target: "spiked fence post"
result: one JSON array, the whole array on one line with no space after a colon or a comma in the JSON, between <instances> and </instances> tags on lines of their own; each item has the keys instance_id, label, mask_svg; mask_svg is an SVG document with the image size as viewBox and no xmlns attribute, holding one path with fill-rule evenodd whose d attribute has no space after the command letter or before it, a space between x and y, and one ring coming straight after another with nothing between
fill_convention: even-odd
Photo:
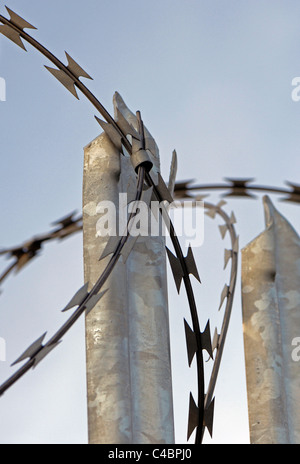
<instances>
[{"instance_id":1,"label":"spiked fence post","mask_svg":"<svg viewBox=\"0 0 300 464\"><path fill-rule=\"evenodd\" d=\"M296 444L300 442L300 409L299 405L300 387L299 379L300 285L300 237L288 222L274 207L269 199L265 196L264 201L266 220L266 230L242 250L242 276L243 318L250 432L251 444Z\"/></svg>"},{"instance_id":2,"label":"spiked fence post","mask_svg":"<svg viewBox=\"0 0 300 464\"><path fill-rule=\"evenodd\" d=\"M131 237L104 288L108 290L101 300L86 317L86 340L89 440L90 444L141 444L174 443L173 405L172 394L166 269L164 237L143 236L135 240ZM129 157L121 155L118 135L105 125L101 124L104 132L85 148L83 194L84 265L85 281L93 285L115 250L118 237L99 236L100 209L100 201L111 202L115 205L118 219L119 194L127 193L129 202L135 193L136 175ZM115 116L121 127L131 131L133 137L137 135L137 119L129 110L117 93L114 98ZM154 166L152 171L159 171L158 151L156 147L151 156ZM145 196L150 200L150 193L146 191Z\"/></svg>"}]
</instances>

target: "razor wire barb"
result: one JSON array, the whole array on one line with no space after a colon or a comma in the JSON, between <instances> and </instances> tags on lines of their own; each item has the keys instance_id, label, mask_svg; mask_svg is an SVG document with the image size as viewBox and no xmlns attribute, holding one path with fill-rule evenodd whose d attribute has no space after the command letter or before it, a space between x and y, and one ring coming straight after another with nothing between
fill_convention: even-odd
<instances>
[{"instance_id":1,"label":"razor wire barb","mask_svg":"<svg viewBox=\"0 0 300 464\"><path fill-rule=\"evenodd\" d=\"M160 175L157 186L152 178L150 173L151 165L150 161L145 154L146 142L142 132L138 133L119 112L116 122L99 101L80 80L78 77L91 78L66 52L68 65L66 66L36 40L23 30L27 28L37 29L14 12L6 7L9 14L10 20L0 15L0 32L21 48L26 50L22 39L24 39L53 63L57 69L46 67L51 74L78 99L77 87L99 112L106 121L101 120L95 115L96 120L120 152L124 155L123 146L131 158L135 170L138 174L137 189L137 200L141 196L144 179L159 201L168 200L171 195ZM59 343L61 338L85 310L91 310L97 301L101 298L103 294L97 295L113 268L128 237L129 231L126 238L122 237L107 267L93 288L91 292L86 294L88 283L76 293L65 310L75 305L79 305L76 311L57 333L43 346L44 335L30 346L17 361L29 360L19 371L0 387L0 395L19 378L32 367L34 367ZM169 223L170 232L176 255L177 263L180 267L188 298L192 317L197 346L196 356L197 360L198 395L197 418L195 425L197 429L196 440L197 445L201 443L205 424L205 403L202 334L200 330L195 300L189 274L195 274L196 265L190 248L186 259L183 254L172 224ZM132 144L128 141L127 135L132 136ZM139 118L139 128L143 127ZM207 338L207 330L205 334Z\"/></svg>"}]
</instances>

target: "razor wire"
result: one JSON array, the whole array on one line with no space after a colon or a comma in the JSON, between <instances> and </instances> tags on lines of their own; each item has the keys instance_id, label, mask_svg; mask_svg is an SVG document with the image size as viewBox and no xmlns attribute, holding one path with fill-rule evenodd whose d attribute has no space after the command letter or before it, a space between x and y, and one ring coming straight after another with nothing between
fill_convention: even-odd
<instances>
[{"instance_id":1,"label":"razor wire","mask_svg":"<svg viewBox=\"0 0 300 464\"><path fill-rule=\"evenodd\" d=\"M233 212L230 218L222 208L225 202L215 205L205 202L206 214L213 219L218 215L225 221L224 225L219 226L223 240L228 229L230 234L232 250L225 250L224 269L226 268L230 257L232 257L232 267L230 275L230 285L225 285L222 292L219 310L220 310L226 298L227 300L224 318L220 335L216 328L211 344L210 340L210 327L208 322L206 330L207 349L209 353L209 359L213 359L213 354L216 349L216 355L209 385L205 398L207 406L212 403L211 409L206 414L206 426L212 436L214 404L212 397L217 378L231 314L237 270L237 238L234 227L236 221ZM102 285L97 289L95 285L90 293L87 293L88 285L84 285L75 295L63 311L67 311L76 304L80 305L72 316L46 345L42 345L46 333L37 340L14 362L12 366L22 361L27 357L31 358L27 363L0 387L0 396L27 372L31 367L35 367L51 350L60 343L62 337L73 325L83 312L89 313L98 301L97 293L104 284L108 276L107 269L102 274ZM81 217L75 219L73 212L65 218L54 223L64 223L59 230L43 235L48 241L67 236L68 237L82 230ZM190 327L186 320L184 322L189 366L191 367L193 359L197 350L197 341L195 337L195 333ZM189 439L198 422L198 410L192 394L190 394L190 404L188 430L187 438ZM22 250L26 256L29 251L23 245L5 252L13 256L14 250ZM27 262L39 256L38 252L26 260L20 256L21 262ZM122 249L117 253L120 241L116 245L115 255L119 258ZM25 243L39 242L42 237L38 237ZM105 249L100 258L107 256ZM99 299L103 296L105 292L99 294ZM192 200L190 206L196 206ZM85 299L88 295L89 300Z\"/></svg>"},{"instance_id":2,"label":"razor wire","mask_svg":"<svg viewBox=\"0 0 300 464\"><path fill-rule=\"evenodd\" d=\"M27 28L37 29L6 6L10 19L0 16L0 32L21 48L26 50L22 39L24 39L53 63L57 68L46 67L51 74L79 100L76 88L77 87L99 112L105 120L104 121L95 116L97 121L113 143L123 155L123 146L130 155L134 169L139 174L138 189L144 182L144 178L158 200L162 201L170 199L170 194L161 176L157 185L153 180L149 171L153 167L147 152L147 141L143 135L143 131L138 134L119 111L117 123L98 100L79 79L78 77L91 78L66 52L68 66L65 65L36 40L23 30ZM178 261L176 265L180 267L186 289L191 311L196 339L197 347L198 395L196 444L202 443L203 430L205 426L205 410L204 375L202 334L200 330L195 300L189 274L198 274L191 248L186 258L184 256L172 224L170 224L170 231ZM17 361L22 361L29 357L29 361L11 378L0 388L0 394L32 367L42 360L60 341L61 337L83 312L87 304L90 311L103 294L95 295L106 279L108 272L102 274L91 293L85 294L78 308L69 320L47 344L41 345L45 336L41 337L29 347ZM68 306L78 303L78 298L87 291L87 284L75 294ZM114 263L115 256L119 256L122 246L126 241L123 237L109 262ZM141 119L138 117L139 129L143 127ZM111 264L109 268L110 273L115 265ZM132 139L132 145L128 139L128 134Z\"/></svg>"},{"instance_id":3,"label":"razor wire","mask_svg":"<svg viewBox=\"0 0 300 464\"><path fill-rule=\"evenodd\" d=\"M39 255L44 244L53 240L62 240L72 235L77 232L82 230L82 216L78 217L76 215L76 210L68 215L52 223L53 226L58 226L55 229L41 235L37 235L31 239L16 247L0 250L0 255L13 259L13 262L4 271L0 276L0 286L4 281L13 271L18 272L33 259Z\"/></svg>"},{"instance_id":4,"label":"razor wire","mask_svg":"<svg viewBox=\"0 0 300 464\"><path fill-rule=\"evenodd\" d=\"M128 239L130 234L130 226L132 226L135 213L131 213L127 227L127 233L119 242L112 256L104 270L89 293L88 288L89 284L87 283L76 293L68 304L61 312L64 312L78 305L78 307L72 315L44 346L42 343L45 337L46 333L39 338L31 345L25 351L12 365L18 364L28 358L30 359L12 376L4 383L0 387L0 396L27 372L33 367L36 367L41 360L60 343L62 338L84 312L88 314L107 291L99 292L102 288L115 266ZM136 201L140 201L143 191L144 176L145 172L143 167L140 167L139 170L136 197Z\"/></svg>"},{"instance_id":5,"label":"razor wire","mask_svg":"<svg viewBox=\"0 0 300 464\"><path fill-rule=\"evenodd\" d=\"M30 261L39 255L44 243L54 240L62 240L82 230L82 216L76 217L76 210L51 224L54 226L60 226L42 235L37 235L33 238L13 248L4 249L0 249L0 256L5 255L10 258L15 258L13 262L8 267L0 276L0 284L2 284L12 271L19 271ZM224 194L223 198L233 197L242 198L255 199L255 197L249 190L258 192L260 191L267 192L271 194L281 194L286 196L278 199L285 202L300 203L300 187L290 182L286 182L292 189L286 189L277 187L256 185L249 185L250 180L242 179L226 179L231 183L227 184L207 184L191 185L193 181L176 182L174 188L174 198L184 198L192 200L194 197L191 195L196 191L229 190L229 192ZM204 198L204 196L197 196L197 198Z\"/></svg>"},{"instance_id":6,"label":"razor wire","mask_svg":"<svg viewBox=\"0 0 300 464\"><path fill-rule=\"evenodd\" d=\"M279 199L285 202L300 203L300 184L296 184L288 181L284 182L291 188L288 189L270 186L251 184L255 180L252 178L224 178L228 183L220 184L200 184L192 185L195 180L189 180L176 183L175 188L175 196L182 197L190 197L192 192L197 191L225 190L229 191L221 196L224 198L231 197L242 197L251 199L255 199L257 197L251 192L267 192L273 194L282 194L287 196Z\"/></svg>"},{"instance_id":7,"label":"razor wire","mask_svg":"<svg viewBox=\"0 0 300 464\"><path fill-rule=\"evenodd\" d=\"M209 320L205 330L201 332L195 298L190 278L190 273L201 283L191 246L185 258L172 222L167 219L171 239L175 252L175 256L167 247L167 252L178 293L183 280L187 296L192 320L192 328L184 320L189 366L196 356L198 395L197 403L190 393L190 400L187 439L196 430L195 444L202 444L205 427L212 436L214 407L214 400L213 396L224 347L231 314L237 275L239 245L234 226L236 221L233 213L229 217L222 208L224 201L216 205L206 203L205 207L209 210L207 214L213 218L218 214L226 223L219 228L223 239L229 230L231 242L231 250L225 250L225 268L231 258L232 262L229 286L225 285L221 295L220 309L227 299L222 326L220 333L216 330L212 341ZM148 201L150 201L149 192L155 196L159 202L173 202L173 198L162 177L158 174L158 183L155 183L151 175L152 164L147 152L148 147L144 132L141 116L137 111L138 130L137 132L117 109L117 121L113 118L97 99L81 81L80 77L92 79L66 51L67 65L65 65L36 40L25 32L26 28L37 29L7 7L10 19L0 16L0 32L26 51L22 38L51 61L58 69L45 67L51 74L79 100L76 86L92 104L106 121L95 117L100 126L120 152L125 156L124 149L130 155L133 166L137 174L137 184L135 201L139 201L145 193L145 182L148 186ZM100 292L123 252L130 235L130 225L134 219L135 214L131 213L128 223L126 235L119 239L113 251L110 244L106 254L102 255L101 259L112 253L111 259L89 293L87 283L76 293L63 311L79 306L67 321L47 343L43 344L46 333L33 343L12 365L30 358L13 376L0 386L0 396L31 368L36 366L46 355L60 343L62 338L84 312L89 313L107 290ZM38 236L18 247L0 251L0 255L6 254L16 259L0 277L1 284L13 269L19 270L40 253L43 243L55 239L63 239L82 229L81 218L75 218L75 212L53 224L61 227L42 236ZM236 196L253 197L247 190L265 190L275 193L286 193L290 195L284 201L300 202L300 186L289 183L292 190L288 190L249 185L252 179L228 179L229 184L198 186L191 186L191 181L176 183L174 193L176 197L189 197L192 190L231 189L227 196ZM216 354L207 392L205 394L203 350L207 351L212 360L215 349ZM128 255L134 245L135 241L127 248ZM166 219L165 212L161 212L162 216Z\"/></svg>"}]
</instances>

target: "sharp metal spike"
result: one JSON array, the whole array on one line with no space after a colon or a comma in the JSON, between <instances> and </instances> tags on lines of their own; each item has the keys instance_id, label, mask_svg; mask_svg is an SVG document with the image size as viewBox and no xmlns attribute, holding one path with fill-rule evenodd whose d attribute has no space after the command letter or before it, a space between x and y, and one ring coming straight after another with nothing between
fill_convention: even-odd
<instances>
[{"instance_id":1,"label":"sharp metal spike","mask_svg":"<svg viewBox=\"0 0 300 464\"><path fill-rule=\"evenodd\" d=\"M178 165L177 153L175 149L172 154L172 158L170 170L168 186L168 190L169 190L172 197L174 196L174 191L177 173Z\"/></svg>"},{"instance_id":2,"label":"sharp metal spike","mask_svg":"<svg viewBox=\"0 0 300 464\"><path fill-rule=\"evenodd\" d=\"M9 26L7 25L1 25L0 28L0 33L1 33L13 42L24 50L27 51L21 39L20 34Z\"/></svg>"},{"instance_id":3,"label":"sharp metal spike","mask_svg":"<svg viewBox=\"0 0 300 464\"><path fill-rule=\"evenodd\" d=\"M209 432L211 437L212 437L213 431L213 425L214 411L215 397L211 402L209 406L205 409L204 414L204 424L206 428L207 428Z\"/></svg>"},{"instance_id":4,"label":"sharp metal spike","mask_svg":"<svg viewBox=\"0 0 300 464\"><path fill-rule=\"evenodd\" d=\"M188 358L189 367L191 366L194 356L197 351L197 345L196 336L194 332L189 325L185 319L184 318L185 331L187 348Z\"/></svg>"},{"instance_id":5,"label":"sharp metal spike","mask_svg":"<svg viewBox=\"0 0 300 464\"><path fill-rule=\"evenodd\" d=\"M26 349L26 351L10 366L13 366L22 361L28 358L31 358L35 356L38 351L43 347L42 343L46 335L46 333L40 337Z\"/></svg>"},{"instance_id":6,"label":"sharp metal spike","mask_svg":"<svg viewBox=\"0 0 300 464\"><path fill-rule=\"evenodd\" d=\"M205 214L213 219L215 219L217 213L217 209L219 209L223 207L223 206L227 204L224 200L221 200L215 207L211 207Z\"/></svg>"},{"instance_id":7,"label":"sharp metal spike","mask_svg":"<svg viewBox=\"0 0 300 464\"><path fill-rule=\"evenodd\" d=\"M6 10L7 10L10 16L10 21L20 29L30 28L31 29L37 29L36 27L32 25L21 17L6 6Z\"/></svg>"},{"instance_id":8,"label":"sharp metal spike","mask_svg":"<svg viewBox=\"0 0 300 464\"><path fill-rule=\"evenodd\" d=\"M28 242L21 247L16 249L12 251L11 256L15 256L17 258L16 267L16 273L20 271L26 264L38 254L42 244L45 239L32 239L34 240Z\"/></svg>"},{"instance_id":9,"label":"sharp metal spike","mask_svg":"<svg viewBox=\"0 0 300 464\"><path fill-rule=\"evenodd\" d=\"M13 249L1 249L0 251L0 255L2 255L6 254L11 253L12 250L13 252Z\"/></svg>"},{"instance_id":10,"label":"sharp metal spike","mask_svg":"<svg viewBox=\"0 0 300 464\"><path fill-rule=\"evenodd\" d=\"M224 268L225 270L230 259L231 257L232 259L232 250L225 249L224 262Z\"/></svg>"},{"instance_id":11,"label":"sharp metal spike","mask_svg":"<svg viewBox=\"0 0 300 464\"><path fill-rule=\"evenodd\" d=\"M187 257L185 259L186 264L189 274L192 274L201 284L201 279L200 279L195 261L191 246L189 246L188 251Z\"/></svg>"},{"instance_id":12,"label":"sharp metal spike","mask_svg":"<svg viewBox=\"0 0 300 464\"><path fill-rule=\"evenodd\" d=\"M179 294L180 290L181 282L184 276L180 261L176 256L174 256L172 252L166 247L168 257L172 271L177 289L177 290Z\"/></svg>"},{"instance_id":13,"label":"sharp metal spike","mask_svg":"<svg viewBox=\"0 0 300 464\"><path fill-rule=\"evenodd\" d=\"M216 209L214 208L210 208L209 210L205 212L206 215L213 219L215 219L216 215Z\"/></svg>"},{"instance_id":14,"label":"sharp metal spike","mask_svg":"<svg viewBox=\"0 0 300 464\"><path fill-rule=\"evenodd\" d=\"M202 347L203 350L206 350L210 357L213 359L213 354L211 338L210 327L210 321L208 320L207 324L204 331L201 335Z\"/></svg>"},{"instance_id":15,"label":"sharp metal spike","mask_svg":"<svg viewBox=\"0 0 300 464\"><path fill-rule=\"evenodd\" d=\"M52 237L53 238L57 238L60 240L62 240L76 232L82 230L82 224L79 223L81 222L75 221L74 222L67 226L64 226L58 230L53 232Z\"/></svg>"},{"instance_id":16,"label":"sharp metal spike","mask_svg":"<svg viewBox=\"0 0 300 464\"><path fill-rule=\"evenodd\" d=\"M74 80L70 77L68 76L64 70L51 68L47 66L44 67L70 92L74 96L79 100L79 98L74 84Z\"/></svg>"},{"instance_id":17,"label":"sharp metal spike","mask_svg":"<svg viewBox=\"0 0 300 464\"><path fill-rule=\"evenodd\" d=\"M227 202L223 200L221 200L217 205L217 207L221 209L221 208L227 204Z\"/></svg>"},{"instance_id":18,"label":"sharp metal spike","mask_svg":"<svg viewBox=\"0 0 300 464\"><path fill-rule=\"evenodd\" d=\"M16 267L16 273L18 273L33 257L37 254L35 253L25 252L20 256L19 255L18 259Z\"/></svg>"},{"instance_id":19,"label":"sharp metal spike","mask_svg":"<svg viewBox=\"0 0 300 464\"><path fill-rule=\"evenodd\" d=\"M77 212L78 211L73 211L72 213L56 221L51 223L51 225L56 226L56 225L60 225L64 227L66 227L74 223L74 217Z\"/></svg>"},{"instance_id":20,"label":"sharp metal spike","mask_svg":"<svg viewBox=\"0 0 300 464\"><path fill-rule=\"evenodd\" d=\"M93 80L93 78L83 70L83 68L79 66L77 62L66 52L65 52L68 62L68 68L77 78L82 77Z\"/></svg>"},{"instance_id":21,"label":"sharp metal spike","mask_svg":"<svg viewBox=\"0 0 300 464\"><path fill-rule=\"evenodd\" d=\"M140 140L140 136L136 130L134 128L127 120L123 115L117 106L116 111L116 118L118 125L121 129L124 134L133 136L135 139Z\"/></svg>"},{"instance_id":22,"label":"sharp metal spike","mask_svg":"<svg viewBox=\"0 0 300 464\"><path fill-rule=\"evenodd\" d=\"M229 292L229 287L226 283L221 294L221 299L220 301L219 312L225 300L228 296Z\"/></svg>"},{"instance_id":23,"label":"sharp metal spike","mask_svg":"<svg viewBox=\"0 0 300 464\"><path fill-rule=\"evenodd\" d=\"M164 200L170 202L168 203L173 203L173 198L161 175L162 174L158 173L158 184L155 186L158 188L159 192Z\"/></svg>"},{"instance_id":24,"label":"sharp metal spike","mask_svg":"<svg viewBox=\"0 0 300 464\"><path fill-rule=\"evenodd\" d=\"M279 200L286 202L291 202L300 203L300 185L298 184L292 183L288 181L284 182L292 189L288 196L284 198L282 198Z\"/></svg>"},{"instance_id":25,"label":"sharp metal spike","mask_svg":"<svg viewBox=\"0 0 300 464\"><path fill-rule=\"evenodd\" d=\"M11 264L10 264L8 268L7 267L1 275L0 273L0 285L1 285L5 278L15 269L17 265L17 261L15 261ZM2 294L2 292L0 289L0 294Z\"/></svg>"},{"instance_id":26,"label":"sharp metal spike","mask_svg":"<svg viewBox=\"0 0 300 464\"><path fill-rule=\"evenodd\" d=\"M67 306L61 311L64 312L78 305L79 306L88 295L88 287L89 283L86 283L73 297L69 303L68 302Z\"/></svg>"},{"instance_id":27,"label":"sharp metal spike","mask_svg":"<svg viewBox=\"0 0 300 464\"><path fill-rule=\"evenodd\" d=\"M287 185L293 189L293 193L295 193L300 194L300 184L296 184L289 181L285 181L286 185Z\"/></svg>"},{"instance_id":28,"label":"sharp metal spike","mask_svg":"<svg viewBox=\"0 0 300 464\"><path fill-rule=\"evenodd\" d=\"M85 306L85 310L87 316L93 309L98 302L108 290L107 288L106 290L96 295L93 295L89 300L87 304Z\"/></svg>"},{"instance_id":29,"label":"sharp metal spike","mask_svg":"<svg viewBox=\"0 0 300 464\"><path fill-rule=\"evenodd\" d=\"M146 150L150 151L153 156L155 157L156 155L157 148L155 140L151 137L147 136L145 136L145 150Z\"/></svg>"},{"instance_id":30,"label":"sharp metal spike","mask_svg":"<svg viewBox=\"0 0 300 464\"><path fill-rule=\"evenodd\" d=\"M99 260L100 261L105 258L109 255L114 253L116 250L120 242L121 238L118 236L111 236L108 241L105 248L100 257ZM129 235L124 246L123 247L120 254L123 256L123 262L126 262L129 256L139 237L139 236L140 235L134 236Z\"/></svg>"},{"instance_id":31,"label":"sharp metal spike","mask_svg":"<svg viewBox=\"0 0 300 464\"><path fill-rule=\"evenodd\" d=\"M225 180L230 183L229 186L230 189L229 193L224 194L223 197L232 197L237 196L255 198L255 196L247 192L247 188L249 183L253 182L255 180L252 178L240 179L236 179L226 178Z\"/></svg>"},{"instance_id":32,"label":"sharp metal spike","mask_svg":"<svg viewBox=\"0 0 300 464\"><path fill-rule=\"evenodd\" d=\"M213 350L218 349L219 345L220 333L219 335L218 331L216 327L214 334L212 345L212 351L215 351Z\"/></svg>"},{"instance_id":33,"label":"sharp metal spike","mask_svg":"<svg viewBox=\"0 0 300 464\"><path fill-rule=\"evenodd\" d=\"M230 222L232 225L237 223L236 216L235 218L234 212L231 213Z\"/></svg>"},{"instance_id":34,"label":"sharp metal spike","mask_svg":"<svg viewBox=\"0 0 300 464\"><path fill-rule=\"evenodd\" d=\"M224 225L220 225L219 228L222 238L223 239L224 239L228 230L228 228L226 224Z\"/></svg>"},{"instance_id":35,"label":"sharp metal spike","mask_svg":"<svg viewBox=\"0 0 300 464\"><path fill-rule=\"evenodd\" d=\"M181 182L177 182L175 183L174 192L175 197L180 197L178 198L186 197L190 197L189 193L188 195L189 185L194 182L194 178L190 180Z\"/></svg>"},{"instance_id":36,"label":"sharp metal spike","mask_svg":"<svg viewBox=\"0 0 300 464\"><path fill-rule=\"evenodd\" d=\"M100 125L111 141L120 152L122 152L122 137L119 133L113 126L113 125L104 121L103 121L96 116L95 117L95 118Z\"/></svg>"},{"instance_id":37,"label":"sharp metal spike","mask_svg":"<svg viewBox=\"0 0 300 464\"><path fill-rule=\"evenodd\" d=\"M99 261L100 261L105 258L110 254L113 254L116 250L118 245L119 245L121 238L122 237L116 236L110 236L110 237L99 259Z\"/></svg>"},{"instance_id":38,"label":"sharp metal spike","mask_svg":"<svg viewBox=\"0 0 300 464\"><path fill-rule=\"evenodd\" d=\"M62 342L60 341L58 341L58 342L43 346L41 350L35 355L34 359L34 363L33 368L35 368L51 351Z\"/></svg>"},{"instance_id":39,"label":"sharp metal spike","mask_svg":"<svg viewBox=\"0 0 300 464\"><path fill-rule=\"evenodd\" d=\"M255 179L256 178L227 178L226 176L225 180L231 184L233 185L231 186L243 187L250 183L253 183Z\"/></svg>"},{"instance_id":40,"label":"sharp metal spike","mask_svg":"<svg viewBox=\"0 0 300 464\"><path fill-rule=\"evenodd\" d=\"M298 192L297 194L291 193L288 197L280 198L280 201L287 202L300 203L300 195Z\"/></svg>"},{"instance_id":41,"label":"sharp metal spike","mask_svg":"<svg viewBox=\"0 0 300 464\"><path fill-rule=\"evenodd\" d=\"M196 404L193 397L192 393L190 393L189 413L188 425L187 440L188 441L193 432L199 424L199 409Z\"/></svg>"},{"instance_id":42,"label":"sharp metal spike","mask_svg":"<svg viewBox=\"0 0 300 464\"><path fill-rule=\"evenodd\" d=\"M137 241L140 236L139 235L135 236L132 236L130 235L127 240L123 248L122 249L121 254L123 257L123 262L125 263L127 260Z\"/></svg>"}]
</instances>

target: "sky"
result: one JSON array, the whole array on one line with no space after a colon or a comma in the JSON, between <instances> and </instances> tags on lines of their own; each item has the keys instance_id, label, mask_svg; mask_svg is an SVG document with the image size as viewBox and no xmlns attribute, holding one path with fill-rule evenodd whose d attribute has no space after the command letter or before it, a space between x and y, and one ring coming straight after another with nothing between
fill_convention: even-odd
<instances>
[{"instance_id":1,"label":"sky","mask_svg":"<svg viewBox=\"0 0 300 464\"><path fill-rule=\"evenodd\" d=\"M176 149L178 156L178 180L192 179L199 183L219 183L226 177L255 178L258 184L283 187L286 180L299 184L300 102L292 99L293 79L300 76L300 3L295 0L209 0L139 0L65 1L10 0L7 6L39 29L27 31L60 59L65 62L65 50L94 78L86 84L112 115L112 96L117 90L133 111L140 110L144 121L159 146L163 178L168 179L172 151ZM79 103L44 67L50 63L28 44L26 53L5 37L0 35L0 76L6 82L6 101L0 101L1 146L0 197L1 224L0 248L17 245L37 234L48 231L52 222L74 210L81 211L83 162L83 148L101 132L94 118L95 110L81 94ZM84 323L83 317L63 339L63 343L5 394L0 401L0 443L87 443ZM0 337L6 341L6 362L0 362L0 384L15 370L9 365L35 340L47 330L49 337L63 324L65 316L60 311L83 283L82 235L78 234L62 242L46 244L42 254L20 273L9 278L3 286L0 304ZM248 444L249 439L239 275L231 323L216 391L214 434L212 440L207 433L204 441L208 444ZM223 222L206 217L204 243L195 253L202 285L193 280L202 327L210 317L212 327L221 325L223 313L218 311L221 292L229 277L229 270L223 271L223 253L230 245L228 238L222 241L217 226ZM171 276L168 282L176 443L186 443L189 392L195 390L195 365L188 369L182 318L189 315L184 292L178 296ZM225 209L230 214L233 210L237 219L236 228L242 249L265 228L261 195L256 199L229 199ZM278 196L272 196L275 205L299 232L300 228L298 206L278 201ZM219 202L220 191L207 197L210 202ZM0 14L9 17L1 1ZM2 258L0 270L9 264Z\"/></svg>"}]
</instances>

